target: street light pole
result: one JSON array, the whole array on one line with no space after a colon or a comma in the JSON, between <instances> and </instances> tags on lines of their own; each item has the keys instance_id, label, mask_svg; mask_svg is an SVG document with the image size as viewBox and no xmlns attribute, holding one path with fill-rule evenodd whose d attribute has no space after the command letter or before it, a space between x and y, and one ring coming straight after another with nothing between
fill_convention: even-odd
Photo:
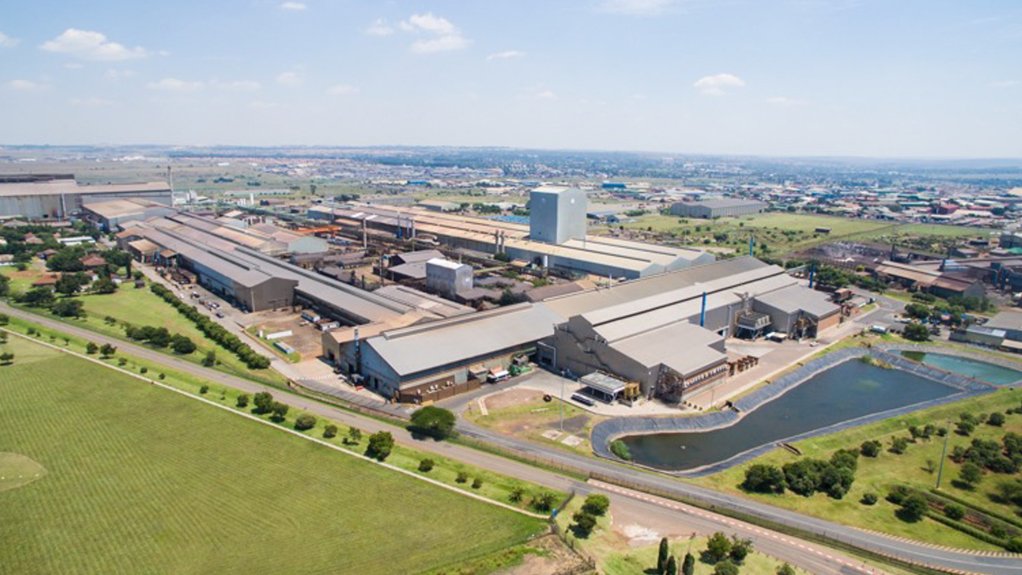
<instances>
[{"instance_id":1,"label":"street light pole","mask_svg":"<svg viewBox=\"0 0 1022 575\"><path fill-rule=\"evenodd\" d=\"M935 489L939 490L941 482L943 469L947 451L949 437L951 433L950 426L950 420L948 420L945 430L944 440L938 473L938 476L936 482Z\"/></svg>"}]
</instances>

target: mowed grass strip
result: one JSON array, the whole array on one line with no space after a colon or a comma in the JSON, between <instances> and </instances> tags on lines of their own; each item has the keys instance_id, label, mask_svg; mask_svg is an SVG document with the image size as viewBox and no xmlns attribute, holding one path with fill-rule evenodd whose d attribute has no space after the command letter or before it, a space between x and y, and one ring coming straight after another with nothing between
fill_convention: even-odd
<instances>
[{"instance_id":1,"label":"mowed grass strip","mask_svg":"<svg viewBox=\"0 0 1022 575\"><path fill-rule=\"evenodd\" d=\"M374 573L417 572L452 564L516 544L543 530L543 522L473 500L356 459L72 357L62 356L0 369L0 451L23 454L45 466L47 475L28 485L0 493L0 573Z\"/></svg>"}]
</instances>

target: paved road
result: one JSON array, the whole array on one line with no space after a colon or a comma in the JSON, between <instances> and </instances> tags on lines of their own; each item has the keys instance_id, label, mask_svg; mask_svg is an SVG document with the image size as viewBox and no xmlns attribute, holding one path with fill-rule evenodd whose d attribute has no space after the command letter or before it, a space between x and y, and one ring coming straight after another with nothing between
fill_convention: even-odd
<instances>
[{"instance_id":1,"label":"paved road","mask_svg":"<svg viewBox=\"0 0 1022 575\"><path fill-rule=\"evenodd\" d=\"M587 473L592 473L647 491L695 501L702 506L730 510L829 537L857 547L915 562L959 571L1011 575L1022 575L1022 561L1018 557L986 556L933 548L917 543L902 541L814 518L753 501L681 482L670 477L638 471L609 461L581 456L506 436L460 421L458 430L466 436L479 439L525 457L533 457ZM271 388L255 382L225 374L140 346L105 336L42 316L15 309L0 303L0 310L13 317L18 317L99 343L110 343L131 354L151 361L158 362L216 383L253 393L267 390L294 407L372 432L380 430L391 431L397 442L555 489L589 491L590 487L558 474L502 457L458 445L416 440L404 429L329 406L304 396Z\"/></svg>"}]
</instances>

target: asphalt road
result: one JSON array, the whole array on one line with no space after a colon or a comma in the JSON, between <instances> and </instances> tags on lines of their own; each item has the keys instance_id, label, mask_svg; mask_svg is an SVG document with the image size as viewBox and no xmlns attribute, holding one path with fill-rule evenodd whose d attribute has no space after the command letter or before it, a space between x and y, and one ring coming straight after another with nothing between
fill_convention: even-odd
<instances>
[{"instance_id":1,"label":"asphalt road","mask_svg":"<svg viewBox=\"0 0 1022 575\"><path fill-rule=\"evenodd\" d=\"M461 433L526 457L534 457L565 467L600 476L646 491L694 501L705 507L732 511L828 537L856 547L914 562L955 571L1004 575L1022 575L1022 560L1018 557L977 555L959 551L940 549L871 533L682 482L670 477L640 471L608 461L581 456L506 436L461 421L458 428ZM449 443L416 440L404 429L324 404L299 394L287 392L213 370L140 346L105 336L46 317L15 309L0 303L0 310L13 317L18 317L101 344L109 343L135 356L163 364L219 384L250 392L268 391L294 407L370 431L389 430L400 443L555 489L589 491L591 487L556 473L474 449ZM808 569L819 559L811 554L803 553L793 563ZM833 573L849 573L844 569ZM687 517L678 515L680 522Z\"/></svg>"}]
</instances>

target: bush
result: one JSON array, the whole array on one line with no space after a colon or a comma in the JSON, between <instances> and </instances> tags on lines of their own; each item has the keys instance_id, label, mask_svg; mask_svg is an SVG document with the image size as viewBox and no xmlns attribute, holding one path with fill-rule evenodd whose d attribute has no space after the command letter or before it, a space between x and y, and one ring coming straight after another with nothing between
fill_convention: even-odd
<instances>
[{"instance_id":1,"label":"bush","mask_svg":"<svg viewBox=\"0 0 1022 575\"><path fill-rule=\"evenodd\" d=\"M357 445L361 441L362 437L362 433L360 429L355 427L350 427L348 432L348 436L344 443L349 443L353 445Z\"/></svg>"},{"instance_id":2,"label":"bush","mask_svg":"<svg viewBox=\"0 0 1022 575\"><path fill-rule=\"evenodd\" d=\"M573 523L572 528L576 535L581 538L586 538L591 534L597 523L596 517L582 510L581 510L572 515Z\"/></svg>"},{"instance_id":3,"label":"bush","mask_svg":"<svg viewBox=\"0 0 1022 575\"><path fill-rule=\"evenodd\" d=\"M323 433L323 437L328 439L332 438L336 436L338 431L338 427L333 424L329 424L325 426Z\"/></svg>"},{"instance_id":4,"label":"bush","mask_svg":"<svg viewBox=\"0 0 1022 575\"><path fill-rule=\"evenodd\" d=\"M478 489L481 488L483 484L483 480L481 478L477 477L473 480L471 487L474 489Z\"/></svg>"},{"instance_id":5,"label":"bush","mask_svg":"<svg viewBox=\"0 0 1022 575\"><path fill-rule=\"evenodd\" d=\"M140 368L140 372L141 374L145 374L148 372L148 368L143 366L143 367Z\"/></svg>"},{"instance_id":6,"label":"bush","mask_svg":"<svg viewBox=\"0 0 1022 575\"><path fill-rule=\"evenodd\" d=\"M202 385L199 390L199 393L202 394L206 394L209 390L209 386L207 385Z\"/></svg>"},{"instance_id":7,"label":"bush","mask_svg":"<svg viewBox=\"0 0 1022 575\"><path fill-rule=\"evenodd\" d=\"M236 407L243 409L246 408L249 402L250 398L248 394L240 394L236 400Z\"/></svg>"},{"instance_id":8,"label":"bush","mask_svg":"<svg viewBox=\"0 0 1022 575\"><path fill-rule=\"evenodd\" d=\"M739 567L732 562L728 560L716 564L714 568L713 575L739 575L740 572Z\"/></svg>"},{"instance_id":9,"label":"bush","mask_svg":"<svg viewBox=\"0 0 1022 575\"><path fill-rule=\"evenodd\" d=\"M604 516L609 508L610 502L606 496L601 494L591 494L585 498L582 508L582 510L594 516Z\"/></svg>"},{"instance_id":10,"label":"bush","mask_svg":"<svg viewBox=\"0 0 1022 575\"><path fill-rule=\"evenodd\" d=\"M420 461L417 469L421 472L428 472L432 470L435 464L433 460L429 458L425 458Z\"/></svg>"},{"instance_id":11,"label":"bush","mask_svg":"<svg viewBox=\"0 0 1022 575\"><path fill-rule=\"evenodd\" d=\"M860 449L860 453L864 456L874 458L878 456L883 445L879 441L873 440L862 442Z\"/></svg>"},{"instance_id":12,"label":"bush","mask_svg":"<svg viewBox=\"0 0 1022 575\"><path fill-rule=\"evenodd\" d=\"M912 493L903 499L897 512L899 517L903 520L909 522L917 522L922 519L929 507L927 502L924 496L918 493Z\"/></svg>"},{"instance_id":13,"label":"bush","mask_svg":"<svg viewBox=\"0 0 1022 575\"><path fill-rule=\"evenodd\" d=\"M735 534L732 538L732 546L729 555L730 560L737 564L741 564L752 550L752 541L748 539L740 539Z\"/></svg>"},{"instance_id":14,"label":"bush","mask_svg":"<svg viewBox=\"0 0 1022 575\"><path fill-rule=\"evenodd\" d=\"M257 392L254 396L253 402L254 406L253 413L262 414L268 413L272 410L274 402L273 397L269 392Z\"/></svg>"},{"instance_id":15,"label":"bush","mask_svg":"<svg viewBox=\"0 0 1022 575\"><path fill-rule=\"evenodd\" d=\"M178 354L185 355L192 353L196 350L196 345L187 337L176 334L171 337L170 344L173 351Z\"/></svg>"},{"instance_id":16,"label":"bush","mask_svg":"<svg viewBox=\"0 0 1022 575\"><path fill-rule=\"evenodd\" d=\"M512 503L516 503L521 502L524 496L524 489L520 486L513 486L509 493L509 499Z\"/></svg>"},{"instance_id":17,"label":"bush","mask_svg":"<svg viewBox=\"0 0 1022 575\"><path fill-rule=\"evenodd\" d=\"M897 437L893 438L892 437L891 446L889 449L890 452L898 455L903 454L906 450L908 446L909 442L908 438L902 437Z\"/></svg>"},{"instance_id":18,"label":"bush","mask_svg":"<svg viewBox=\"0 0 1022 575\"><path fill-rule=\"evenodd\" d=\"M860 500L861 503L865 505L871 506L877 504L878 498L876 494L868 492L864 494Z\"/></svg>"},{"instance_id":19,"label":"bush","mask_svg":"<svg viewBox=\"0 0 1022 575\"><path fill-rule=\"evenodd\" d=\"M980 482L982 478L982 469L977 465L971 461L967 461L962 466L960 471L959 478L962 482L971 488Z\"/></svg>"},{"instance_id":20,"label":"bush","mask_svg":"<svg viewBox=\"0 0 1022 575\"><path fill-rule=\"evenodd\" d=\"M366 455L379 461L384 461L390 454L394 445L394 440L392 435L388 432L384 431L380 431L371 435L369 439L366 451Z\"/></svg>"},{"instance_id":21,"label":"bush","mask_svg":"<svg viewBox=\"0 0 1022 575\"><path fill-rule=\"evenodd\" d=\"M463 471L459 471L456 476L456 482L460 484L467 482L468 478L468 477L467 473Z\"/></svg>"},{"instance_id":22,"label":"bush","mask_svg":"<svg viewBox=\"0 0 1022 575\"><path fill-rule=\"evenodd\" d=\"M956 521L961 520L965 516L965 512L964 508L958 505L952 504L947 504L944 508L944 513L948 518Z\"/></svg>"},{"instance_id":23,"label":"bush","mask_svg":"<svg viewBox=\"0 0 1022 575\"><path fill-rule=\"evenodd\" d=\"M532 503L533 507L542 512L548 512L553 510L557 500L556 495L550 492L543 492L535 498Z\"/></svg>"},{"instance_id":24,"label":"bush","mask_svg":"<svg viewBox=\"0 0 1022 575\"><path fill-rule=\"evenodd\" d=\"M409 429L411 431L432 437L439 440L446 439L452 435L456 421L455 415L450 411L446 409L434 406L428 406L420 409L412 414Z\"/></svg>"},{"instance_id":25,"label":"bush","mask_svg":"<svg viewBox=\"0 0 1022 575\"><path fill-rule=\"evenodd\" d=\"M1004 414L999 412L991 413L987 420L987 424L994 426L1000 427L1004 424L1006 419Z\"/></svg>"},{"instance_id":26,"label":"bush","mask_svg":"<svg viewBox=\"0 0 1022 575\"><path fill-rule=\"evenodd\" d=\"M88 342L86 346L86 353L90 355L96 354L99 349L99 348L96 344L92 342Z\"/></svg>"},{"instance_id":27,"label":"bush","mask_svg":"<svg viewBox=\"0 0 1022 575\"><path fill-rule=\"evenodd\" d=\"M613 454L623 460L629 461L633 458L628 447L622 440L613 440L610 445L610 449Z\"/></svg>"},{"instance_id":28,"label":"bush","mask_svg":"<svg viewBox=\"0 0 1022 575\"><path fill-rule=\"evenodd\" d=\"M295 420L294 428L299 431L305 431L314 428L317 422L316 417L309 414L302 414Z\"/></svg>"},{"instance_id":29,"label":"bush","mask_svg":"<svg viewBox=\"0 0 1022 575\"><path fill-rule=\"evenodd\" d=\"M127 359L122 357L118 359L118 366L123 367L127 364Z\"/></svg>"},{"instance_id":30,"label":"bush","mask_svg":"<svg viewBox=\"0 0 1022 575\"><path fill-rule=\"evenodd\" d=\"M764 464L754 464L745 470L745 477L741 487L748 491L760 493L783 493L786 485L784 472L776 466Z\"/></svg>"},{"instance_id":31,"label":"bush","mask_svg":"<svg viewBox=\"0 0 1022 575\"><path fill-rule=\"evenodd\" d=\"M279 402L273 402L272 407L272 413L271 420L277 423L280 423L284 421L289 410L289 405Z\"/></svg>"},{"instance_id":32,"label":"bush","mask_svg":"<svg viewBox=\"0 0 1022 575\"><path fill-rule=\"evenodd\" d=\"M716 563L724 560L730 554L732 543L723 532L716 532L707 540L707 548L704 553L707 560L711 563Z\"/></svg>"}]
</instances>

